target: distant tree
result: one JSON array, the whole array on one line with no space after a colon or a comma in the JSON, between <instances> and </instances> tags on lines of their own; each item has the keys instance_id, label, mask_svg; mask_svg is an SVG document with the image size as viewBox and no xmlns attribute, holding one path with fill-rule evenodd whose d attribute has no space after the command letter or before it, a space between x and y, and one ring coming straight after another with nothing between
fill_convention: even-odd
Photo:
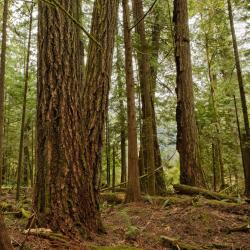
<instances>
[{"instance_id":1,"label":"distant tree","mask_svg":"<svg viewBox=\"0 0 250 250\"><path fill-rule=\"evenodd\" d=\"M187 0L174 0L174 10L173 17L175 33L175 54L177 77L176 76L177 107L176 111L177 129L177 149L180 155L180 183L195 186L204 186L204 180L200 162L198 142L198 132L196 122L194 106L194 101L191 60L190 43L188 21L188 15Z\"/></svg>"},{"instance_id":2,"label":"distant tree","mask_svg":"<svg viewBox=\"0 0 250 250\"><path fill-rule=\"evenodd\" d=\"M29 27L28 40L27 51L25 68L24 73L25 71L24 81L23 102L22 112L21 125L20 133L19 152L18 162L17 177L17 183L16 200L18 201L20 197L21 176L22 170L24 146L24 138L25 126L26 116L27 100L27 96L28 88L30 63L31 43L31 37L33 18L33 4L32 2L29 12L30 17L29 20ZM24 172L26 174L24 183L27 185L28 184L28 180L26 168Z\"/></svg>"}]
</instances>

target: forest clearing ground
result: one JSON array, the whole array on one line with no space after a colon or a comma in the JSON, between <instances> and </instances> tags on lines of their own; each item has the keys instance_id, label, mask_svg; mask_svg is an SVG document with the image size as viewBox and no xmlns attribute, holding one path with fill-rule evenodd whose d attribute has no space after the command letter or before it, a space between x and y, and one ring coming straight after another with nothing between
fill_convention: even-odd
<instances>
[{"instance_id":1,"label":"forest clearing ground","mask_svg":"<svg viewBox=\"0 0 250 250\"><path fill-rule=\"evenodd\" d=\"M195 197L180 195L170 195L163 198L152 198L148 197L146 202L126 204L109 204L105 201L101 204L102 217L107 233L105 234L94 236L92 240L88 242L63 242L56 240L45 239L33 235L29 235L25 243L25 249L106 249L144 249L149 250L154 249L170 249L162 246L160 239L161 235L176 239L183 243L199 246L198 249L250 249L250 231L244 232L233 232L229 233L229 229L236 228L249 224L250 212L250 204L245 204L239 205L231 203L221 202L206 199L202 197ZM18 244L22 243L26 236L23 232L28 221L28 218L18 218L13 214L5 212L5 221L10 233L12 241L16 243L16 249L19 249ZM1 204L8 204L12 206L12 210L18 210L14 200L15 196L14 190L5 190L5 194L1 198ZM20 202L19 207L31 211L31 199L30 192L26 190L25 198ZM118 201L123 200L123 194L109 195L114 197L118 197Z\"/></svg>"}]
</instances>

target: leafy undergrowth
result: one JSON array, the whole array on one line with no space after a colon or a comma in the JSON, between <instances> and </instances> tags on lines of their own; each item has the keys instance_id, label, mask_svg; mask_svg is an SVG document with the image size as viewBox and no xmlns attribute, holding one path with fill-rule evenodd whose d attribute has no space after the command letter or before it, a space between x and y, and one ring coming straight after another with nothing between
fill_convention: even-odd
<instances>
[{"instance_id":1,"label":"leafy undergrowth","mask_svg":"<svg viewBox=\"0 0 250 250\"><path fill-rule=\"evenodd\" d=\"M28 236L22 249L73 249L108 250L167 249L250 249L250 230L236 230L245 225L249 225L250 209L250 204L238 204L208 200L201 197L194 197L179 195L172 195L162 198L152 198L148 197L145 202L128 204L116 204L111 205L106 202L102 203L102 217L106 230L106 234L96 235L90 242L70 242L53 239L44 239L40 237L32 235ZM20 244L25 240L26 236L23 232L28 220L21 212L18 217L16 214L5 212L5 220L11 236L12 242L16 245L16 249L20 249ZM25 210L30 210L31 204L31 199L26 197L17 207L14 201L14 193L10 191L1 197L1 204L15 206L15 211L22 206ZM176 246L162 246L162 235L179 242ZM182 243L188 248L181 248ZM118 200L122 200L122 194Z\"/></svg>"}]
</instances>

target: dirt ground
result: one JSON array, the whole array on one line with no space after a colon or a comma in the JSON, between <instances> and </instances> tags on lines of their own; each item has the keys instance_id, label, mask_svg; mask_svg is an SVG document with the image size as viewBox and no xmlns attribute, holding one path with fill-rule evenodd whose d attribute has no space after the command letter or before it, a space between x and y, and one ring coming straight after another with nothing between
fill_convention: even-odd
<instances>
[{"instance_id":1,"label":"dirt ground","mask_svg":"<svg viewBox=\"0 0 250 250\"><path fill-rule=\"evenodd\" d=\"M250 250L250 229L248 228L250 221L250 204L239 204L210 200L204 198L199 196L194 197L179 195L170 195L163 198L153 198L148 197L145 202L128 204L111 204L104 201L101 207L103 221L107 234L95 235L91 241L84 242L52 239L45 239L35 235L25 235L23 232L28 221L28 218L17 218L15 213L4 211L6 224L9 230L12 241L16 248L14 249L20 249L20 245L25 242L23 249L35 249L39 250L46 249L67 249L72 250L83 249L110 249L123 250L144 249L148 250L163 249L237 249ZM21 208L28 210L31 208L31 199L27 195L20 204L15 204L14 199L14 191L9 190L5 195L1 197L1 204L11 204L12 208L15 207L15 211ZM168 245L163 246L163 235L174 240L175 246ZM123 200L123 195L118 193L119 200ZM243 226L244 230L239 229Z\"/></svg>"}]
</instances>

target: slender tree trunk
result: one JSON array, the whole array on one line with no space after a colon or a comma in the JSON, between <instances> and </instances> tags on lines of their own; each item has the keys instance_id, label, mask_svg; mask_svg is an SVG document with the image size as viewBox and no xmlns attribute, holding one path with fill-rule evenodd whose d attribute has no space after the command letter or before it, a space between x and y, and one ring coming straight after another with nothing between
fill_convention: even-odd
<instances>
[{"instance_id":1,"label":"slender tree trunk","mask_svg":"<svg viewBox=\"0 0 250 250\"><path fill-rule=\"evenodd\" d=\"M233 44L234 54L238 81L240 93L242 110L243 114L245 130L245 136L243 135L241 139L245 141L243 143L242 141L244 155L243 153L244 160L245 170L245 193L249 198L250 196L250 132L248 115L248 111L245 93L243 79L240 62L237 40L235 32L234 23L233 13L232 9L231 0L227 0L228 5L228 9L230 24L232 38Z\"/></svg>"},{"instance_id":2,"label":"slender tree trunk","mask_svg":"<svg viewBox=\"0 0 250 250\"><path fill-rule=\"evenodd\" d=\"M115 146L113 146L113 157L112 172L112 190L113 194L115 192L115 188L116 174L116 168L115 170L116 166L116 155Z\"/></svg>"},{"instance_id":3,"label":"slender tree trunk","mask_svg":"<svg viewBox=\"0 0 250 250\"><path fill-rule=\"evenodd\" d=\"M24 129L24 133L23 150L24 157L23 162L23 184L26 186L28 186L29 182L29 177L31 174L31 163L30 159L29 144L29 134L31 129L30 124L30 119L27 119Z\"/></svg>"},{"instance_id":4,"label":"slender tree trunk","mask_svg":"<svg viewBox=\"0 0 250 250\"><path fill-rule=\"evenodd\" d=\"M98 205L99 183L97 176L98 176L98 167L101 162L101 151L102 147L104 126L108 110L108 98L111 75L114 45L117 23L118 0L95 0L92 20L91 35L97 39L100 42L102 47L98 46L94 41L90 40L88 50L88 59L86 67L86 77L84 87L84 100L83 98L84 106L84 135L85 141L84 154L87 166L91 169L90 175L93 177L94 188L96 203Z\"/></svg>"},{"instance_id":5,"label":"slender tree trunk","mask_svg":"<svg viewBox=\"0 0 250 250\"><path fill-rule=\"evenodd\" d=\"M33 187L34 183L34 128L33 123L32 121L31 128L31 162L30 175L30 179L31 187Z\"/></svg>"},{"instance_id":6,"label":"slender tree trunk","mask_svg":"<svg viewBox=\"0 0 250 250\"><path fill-rule=\"evenodd\" d=\"M139 118L138 116L139 124L140 140L139 157L138 161L139 167L139 175L141 176L147 173L146 167L144 161L146 160L144 155L145 153L144 147L145 145L143 134L143 126L142 122L143 118L143 114L142 109L144 108L141 101L142 97L141 92L139 87L137 91L138 93L138 102ZM144 178L140 180L140 187L142 192L147 193L147 180L148 179Z\"/></svg>"},{"instance_id":7,"label":"slender tree trunk","mask_svg":"<svg viewBox=\"0 0 250 250\"><path fill-rule=\"evenodd\" d=\"M177 86L176 90L177 94L177 107L176 111L177 129L177 149L180 155L180 183L195 186L204 186L204 179L200 163L198 141L198 131L196 123L194 105L193 83L192 78L192 71L191 58L189 34L187 0L176 0L174 3L174 11L173 18L175 30L175 53L177 76L176 82Z\"/></svg>"},{"instance_id":8,"label":"slender tree trunk","mask_svg":"<svg viewBox=\"0 0 250 250\"><path fill-rule=\"evenodd\" d=\"M145 145L142 146L145 151L146 159L144 157L144 163L148 173L148 191L150 195L155 195L155 168L154 145L154 138L153 121L152 98L152 81L150 69L149 51L148 44L146 38L144 20L142 20L136 27L136 32L139 37L139 49L140 53L137 53L138 57L139 69L140 80L142 95L142 103L144 103L144 107L143 124L143 134ZM136 22L144 15L143 11L143 7L142 0L132 0L133 8L134 22Z\"/></svg>"},{"instance_id":9,"label":"slender tree trunk","mask_svg":"<svg viewBox=\"0 0 250 250\"><path fill-rule=\"evenodd\" d=\"M215 149L214 143L212 143L212 164L213 168L212 166L213 178L213 189L216 193L217 189L217 178L218 174L217 176L216 166L216 162Z\"/></svg>"},{"instance_id":10,"label":"slender tree trunk","mask_svg":"<svg viewBox=\"0 0 250 250\"><path fill-rule=\"evenodd\" d=\"M127 103L128 139L128 183L126 195L126 202L132 202L140 200L140 187L139 176L138 155L137 140L136 117L135 95L134 84L133 68L132 59L132 49L131 34L129 30L130 24L128 0L122 0L123 10L123 29L124 33L125 55L125 61L126 81Z\"/></svg>"},{"instance_id":11,"label":"slender tree trunk","mask_svg":"<svg viewBox=\"0 0 250 250\"><path fill-rule=\"evenodd\" d=\"M158 61L160 46L160 40L161 28L159 22L160 17L158 13L156 13L157 9L154 13L154 22L152 30L152 57L150 69L151 69L152 84L151 82L152 94L151 102L152 104L152 123L154 134L154 147L155 167L156 169L161 168L155 173L156 180L155 184L156 194L161 195L167 194L166 193L166 186L164 178L164 171L162 167L161 169L162 162L160 150L157 133L156 113L155 110L155 94L157 81L158 65Z\"/></svg>"},{"instance_id":12,"label":"slender tree trunk","mask_svg":"<svg viewBox=\"0 0 250 250\"><path fill-rule=\"evenodd\" d=\"M17 171L17 185L16 196L16 200L19 201L20 195L21 175L22 171L23 155L23 147L24 135L24 131L26 115L27 96L28 88L29 75L30 57L31 37L32 26L33 16L32 18L33 10L33 4L32 2L30 11L29 30L28 40L27 53L25 69L24 85L23 102L22 114L21 125L20 137L19 150L18 166Z\"/></svg>"},{"instance_id":13,"label":"slender tree trunk","mask_svg":"<svg viewBox=\"0 0 250 250\"><path fill-rule=\"evenodd\" d=\"M243 116L244 119L245 131L248 138L250 135L249 124L248 115L248 111L245 93L243 79L241 68L239 55L238 48L237 40L235 32L233 15L231 3L231 0L227 0L228 5L228 9L230 24L232 38L233 44L234 54L236 66L238 81L240 93L241 101Z\"/></svg>"},{"instance_id":14,"label":"slender tree trunk","mask_svg":"<svg viewBox=\"0 0 250 250\"><path fill-rule=\"evenodd\" d=\"M209 42L207 32L205 35L205 42L206 56L208 68L208 73L210 85L210 92L212 111L213 112L212 119L212 124L215 124L215 128L216 132L215 138L216 144L217 144L215 148L218 152L217 152L219 164L215 165L219 165L220 173L221 188L222 190L225 186L224 167L224 165L222 153L222 146L220 132L220 123L218 115L216 103L215 98L216 92L215 94L216 88L216 75L213 75L212 70L211 64L212 64L210 57L209 50Z\"/></svg>"},{"instance_id":15,"label":"slender tree trunk","mask_svg":"<svg viewBox=\"0 0 250 250\"><path fill-rule=\"evenodd\" d=\"M88 236L90 232L96 232L102 228L98 205L96 201L96 193L94 189L94 172L99 170L89 164L89 159L84 157L86 146L92 147L86 139L87 137L84 127L88 122L83 112L82 99L82 76L79 29L63 11L39 0L38 9L38 78L37 129L37 177L35 191L34 207L41 226L50 225L52 230L61 232L71 237ZM61 0L60 5L76 18L80 6L78 1ZM89 120L99 112L97 107L88 112ZM104 71L99 70L98 77L102 76ZM99 127L98 123L94 123L93 128ZM98 130L97 135L101 134L103 130ZM100 143L94 137L94 142ZM99 7L104 8L103 2ZM91 85L90 82L86 82L86 85ZM90 128L89 133L94 132ZM95 7L94 13L98 12ZM104 124L104 118L101 123Z\"/></svg>"},{"instance_id":16,"label":"slender tree trunk","mask_svg":"<svg viewBox=\"0 0 250 250\"><path fill-rule=\"evenodd\" d=\"M118 90L119 102L119 112L120 132L120 142L121 162L121 183L126 182L127 178L127 170L126 151L126 131L127 133L126 124L126 116L124 104L124 92L122 76L122 69L123 71L122 64L122 53L119 47L119 45L117 42L117 60L116 64L117 74ZM126 185L121 185L121 187L126 187Z\"/></svg>"},{"instance_id":17,"label":"slender tree trunk","mask_svg":"<svg viewBox=\"0 0 250 250\"><path fill-rule=\"evenodd\" d=\"M121 141L120 145L121 155L121 183L126 182L127 180L127 169L126 152L126 138L125 125L124 127L125 123L126 122L122 122L122 127L125 129L120 131L120 137ZM126 187L126 184L125 184L120 187Z\"/></svg>"},{"instance_id":18,"label":"slender tree trunk","mask_svg":"<svg viewBox=\"0 0 250 250\"><path fill-rule=\"evenodd\" d=\"M13 248L11 244L11 241L7 232L7 230L5 226L4 220L1 214L0 215L0 249L3 250L13 250Z\"/></svg>"},{"instance_id":19,"label":"slender tree trunk","mask_svg":"<svg viewBox=\"0 0 250 250\"><path fill-rule=\"evenodd\" d=\"M238 133L240 145L241 152L242 162L244 174L245 181L247 179L246 170L244 155L244 149L242 143L242 137L241 133L240 124L239 118L237 105L236 98L237 97L233 96L234 100L235 113L237 126Z\"/></svg>"},{"instance_id":20,"label":"slender tree trunk","mask_svg":"<svg viewBox=\"0 0 250 250\"><path fill-rule=\"evenodd\" d=\"M6 55L7 32L8 9L8 0L4 0L3 11L2 35L1 57L0 68L0 191L1 193L2 184L3 159L3 154L4 150L3 146L4 128L4 95L5 75Z\"/></svg>"},{"instance_id":21,"label":"slender tree trunk","mask_svg":"<svg viewBox=\"0 0 250 250\"><path fill-rule=\"evenodd\" d=\"M106 180L108 188L110 185L110 141L109 124L109 114L107 114L106 121L106 127L105 125L106 131L105 135L106 141L105 145L106 153Z\"/></svg>"}]
</instances>

